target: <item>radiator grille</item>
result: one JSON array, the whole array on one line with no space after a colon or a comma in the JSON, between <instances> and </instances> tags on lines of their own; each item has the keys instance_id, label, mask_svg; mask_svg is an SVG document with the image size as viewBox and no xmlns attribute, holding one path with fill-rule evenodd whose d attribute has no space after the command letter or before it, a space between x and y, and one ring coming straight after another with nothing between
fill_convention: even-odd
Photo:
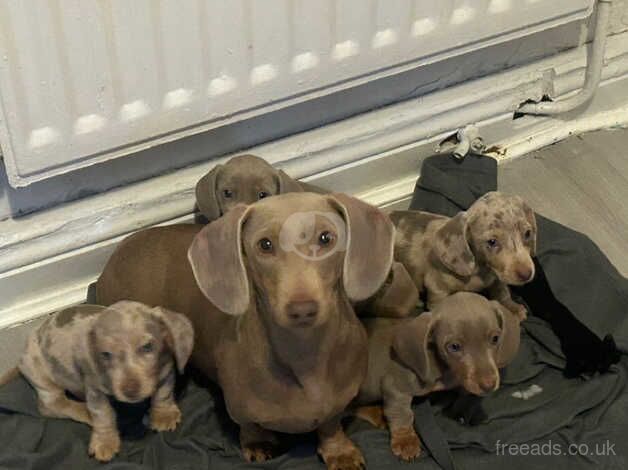
<instances>
[{"instance_id":1,"label":"radiator grille","mask_svg":"<svg viewBox=\"0 0 628 470\"><path fill-rule=\"evenodd\" d=\"M214 127L398 71L585 17L591 12L592 0L165 0L48 0L44 2L0 0L0 86L1 114L0 139L11 183L18 186L163 142Z\"/></svg>"}]
</instances>

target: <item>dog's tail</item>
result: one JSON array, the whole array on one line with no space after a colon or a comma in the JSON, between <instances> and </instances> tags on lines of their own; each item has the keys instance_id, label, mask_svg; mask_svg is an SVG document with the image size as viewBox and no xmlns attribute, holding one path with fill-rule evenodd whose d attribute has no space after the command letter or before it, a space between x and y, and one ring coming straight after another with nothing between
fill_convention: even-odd
<instances>
[{"instance_id":1,"label":"dog's tail","mask_svg":"<svg viewBox=\"0 0 628 470\"><path fill-rule=\"evenodd\" d=\"M2 386L14 380L19 377L20 373L18 367L13 367L0 377L0 386Z\"/></svg>"}]
</instances>

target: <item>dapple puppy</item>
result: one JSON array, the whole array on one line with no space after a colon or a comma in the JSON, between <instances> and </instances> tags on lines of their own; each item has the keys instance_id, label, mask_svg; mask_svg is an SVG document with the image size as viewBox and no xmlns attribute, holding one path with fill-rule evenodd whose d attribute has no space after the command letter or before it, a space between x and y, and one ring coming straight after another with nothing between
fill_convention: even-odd
<instances>
[{"instance_id":1,"label":"dapple puppy","mask_svg":"<svg viewBox=\"0 0 628 470\"><path fill-rule=\"evenodd\" d=\"M119 451L120 443L115 414L107 396L112 396L120 402L136 403L151 397L150 426L157 431L174 430L181 419L181 413L174 399L175 371L174 364L181 373L192 351L194 331L190 321L184 316L159 307L151 308L137 302L121 301L109 307L81 305L63 310L48 319L29 337L26 350L19 363L19 371L36 388L40 413L45 416L61 418L65 417L91 425L93 429L88 452L98 460L108 461ZM66 391L86 401L82 402L69 399L66 395Z\"/></svg>"},{"instance_id":2,"label":"dapple puppy","mask_svg":"<svg viewBox=\"0 0 628 470\"><path fill-rule=\"evenodd\" d=\"M192 363L221 386L228 412L233 420L240 425L240 442L245 458L250 461L263 461L272 457L278 439L274 432L303 433L316 430L319 437L318 451L329 469L354 469L364 466L362 454L344 433L340 424L340 415L357 394L367 371L367 339L363 326L356 317L352 304L367 299L379 289L390 272L393 254L394 228L388 217L376 208L346 195L320 195L309 193L290 193L264 199L248 206L237 206L209 225L174 225L141 231L124 240L111 257L97 283L96 292L99 302L108 304L123 298L129 298L183 312L192 320L197 333Z\"/></svg>"},{"instance_id":3,"label":"dapple puppy","mask_svg":"<svg viewBox=\"0 0 628 470\"><path fill-rule=\"evenodd\" d=\"M218 164L198 181L196 188L196 199L200 212L210 221L216 220L238 204L249 204L267 197L290 192L301 192L306 191L320 193L327 192L318 187L294 180L283 171L275 168L263 159L253 155L241 155L232 158L224 164Z\"/></svg>"},{"instance_id":4,"label":"dapple puppy","mask_svg":"<svg viewBox=\"0 0 628 470\"><path fill-rule=\"evenodd\" d=\"M432 312L425 312L412 319L369 319L364 322L369 335L369 361L367 378L361 388L355 404L366 405L383 400L383 413L391 433L391 445L393 453L404 460L410 460L420 455L420 441L414 429L414 416L411 406L413 397L426 395L431 392L461 387L473 395L483 395L495 391L499 386L499 369L509 363L518 351L520 339L520 326L517 316L499 303L474 293L459 292L439 302ZM357 416L363 416L362 411L358 409Z\"/></svg>"},{"instance_id":5,"label":"dapple puppy","mask_svg":"<svg viewBox=\"0 0 628 470\"><path fill-rule=\"evenodd\" d=\"M488 289L489 296L498 301L524 319L526 315L525 307L513 301L507 285L522 285L532 280L535 272L532 257L535 253L537 227L534 213L520 197L497 192L489 192L477 200L467 211L459 213L451 218L422 211L396 211L391 214L391 218L397 229L395 249L395 259L404 265L413 279L419 291L426 290L428 306L430 310L439 301L451 294L460 291L478 292Z\"/></svg>"}]
</instances>

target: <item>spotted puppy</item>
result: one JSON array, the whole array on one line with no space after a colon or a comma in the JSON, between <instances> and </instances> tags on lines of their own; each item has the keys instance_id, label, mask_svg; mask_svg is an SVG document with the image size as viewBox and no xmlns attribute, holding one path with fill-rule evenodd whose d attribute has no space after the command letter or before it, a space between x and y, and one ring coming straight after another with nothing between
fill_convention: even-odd
<instances>
[{"instance_id":1,"label":"spotted puppy","mask_svg":"<svg viewBox=\"0 0 628 470\"><path fill-rule=\"evenodd\" d=\"M270 196L292 192L306 192L325 193L326 191L318 187L294 180L283 171L275 168L263 159L253 155L242 155L231 158L227 163L217 165L199 180L196 186L196 199L200 212L210 221L217 219L238 204L249 204Z\"/></svg>"},{"instance_id":2,"label":"spotted puppy","mask_svg":"<svg viewBox=\"0 0 628 470\"><path fill-rule=\"evenodd\" d=\"M383 401L383 413L391 435L391 445L393 453L404 460L410 460L420 455L420 440L414 429L414 416L411 406L413 397L426 395L431 392L456 388L461 388L472 394L481 396L494 391L499 387L500 380L498 369L509 363L518 351L520 338L520 327L518 317L498 303L475 293L459 292L441 301L432 312L426 312L410 319L369 319L364 321L369 337L369 355L368 372L355 403L365 407L358 409L356 414L373 422L373 403Z\"/></svg>"},{"instance_id":3,"label":"spotted puppy","mask_svg":"<svg viewBox=\"0 0 628 470\"><path fill-rule=\"evenodd\" d=\"M48 319L29 337L26 350L18 366L20 372L37 390L39 411L45 416L61 418L65 417L91 425L93 429L89 445L89 454L101 461L109 461L120 449L120 439L116 424L116 415L107 397L112 396L118 401L133 403L151 398L150 425L156 431L174 430L182 417L173 394L175 379L174 364L181 373L192 351L194 331L189 320L182 315L160 308L150 308L138 302L120 301L109 307L82 305L63 310ZM82 402L69 399L65 390L86 401Z\"/></svg>"},{"instance_id":4,"label":"spotted puppy","mask_svg":"<svg viewBox=\"0 0 628 470\"><path fill-rule=\"evenodd\" d=\"M532 280L535 272L532 257L535 253L537 228L534 213L522 198L498 192L489 192L480 198L465 212L461 212L451 218L422 211L396 211L391 214L391 218L396 227L395 259L404 265L413 279L419 291L427 290L428 308L432 308L439 301L451 294L460 291L480 292L487 289L490 297L498 301L524 319L526 315L525 307L513 301L507 285L522 285Z\"/></svg>"}]
</instances>

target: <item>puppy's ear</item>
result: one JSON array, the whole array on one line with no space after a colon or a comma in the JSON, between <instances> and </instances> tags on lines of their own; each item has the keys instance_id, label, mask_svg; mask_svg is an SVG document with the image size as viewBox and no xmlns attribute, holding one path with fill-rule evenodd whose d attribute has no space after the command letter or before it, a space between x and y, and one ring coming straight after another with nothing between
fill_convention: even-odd
<instances>
[{"instance_id":1,"label":"puppy's ear","mask_svg":"<svg viewBox=\"0 0 628 470\"><path fill-rule=\"evenodd\" d=\"M243 259L241 240L242 225L250 209L243 205L238 205L228 212L222 217L205 226L194 238L188 252L188 258L198 285L203 294L220 310L231 315L241 315L248 309L250 296L248 279Z\"/></svg>"},{"instance_id":2,"label":"puppy's ear","mask_svg":"<svg viewBox=\"0 0 628 470\"><path fill-rule=\"evenodd\" d=\"M536 256L537 240L537 226L535 214L533 210L521 199L522 206L525 214L526 219L532 228L532 236L530 242L530 256Z\"/></svg>"},{"instance_id":3,"label":"puppy's ear","mask_svg":"<svg viewBox=\"0 0 628 470\"><path fill-rule=\"evenodd\" d=\"M303 189L299 182L295 180L288 175L282 170L277 170L278 184L278 194L282 194L292 192L303 192Z\"/></svg>"},{"instance_id":4,"label":"puppy's ear","mask_svg":"<svg viewBox=\"0 0 628 470\"><path fill-rule=\"evenodd\" d=\"M216 183L217 177L224 166L225 165L217 165L209 172L200 179L196 185L195 191L197 204L201 213L210 221L217 219L222 215L219 205L216 192Z\"/></svg>"},{"instance_id":5,"label":"puppy's ear","mask_svg":"<svg viewBox=\"0 0 628 470\"><path fill-rule=\"evenodd\" d=\"M388 216L375 207L350 196L338 193L329 197L330 202L337 208L345 222L345 227L338 227L338 230L345 230L346 250L343 269L343 282L345 291L351 301L356 302L364 300L371 296L382 286L390 271L393 259L394 237L394 227ZM343 237L339 233L338 238L340 243Z\"/></svg>"},{"instance_id":6,"label":"puppy's ear","mask_svg":"<svg viewBox=\"0 0 628 470\"><path fill-rule=\"evenodd\" d=\"M183 315L161 307L152 308L152 313L161 319L165 325L168 333L166 337L166 341L170 349L174 354L177 367L179 373L183 373L186 364L192 352L194 343L194 331L191 322Z\"/></svg>"},{"instance_id":7,"label":"puppy's ear","mask_svg":"<svg viewBox=\"0 0 628 470\"><path fill-rule=\"evenodd\" d=\"M468 217L466 212L460 212L441 227L435 234L435 238L433 248L434 252L438 258L447 268L461 276L470 276L476 270L476 265L475 258L470 247L468 237Z\"/></svg>"},{"instance_id":8,"label":"puppy's ear","mask_svg":"<svg viewBox=\"0 0 628 470\"><path fill-rule=\"evenodd\" d=\"M435 380L439 372L438 367L431 344L433 336L436 320L431 312L424 312L417 317L407 322L401 323L395 330L393 338L393 350L403 364L413 370L416 375L420 378L423 383L430 384Z\"/></svg>"},{"instance_id":9,"label":"puppy's ear","mask_svg":"<svg viewBox=\"0 0 628 470\"><path fill-rule=\"evenodd\" d=\"M515 314L506 308L498 301L492 300L490 303L498 320L502 333L495 360L497 367L500 368L504 367L512 361L516 355L518 351L520 343L520 320Z\"/></svg>"}]
</instances>

